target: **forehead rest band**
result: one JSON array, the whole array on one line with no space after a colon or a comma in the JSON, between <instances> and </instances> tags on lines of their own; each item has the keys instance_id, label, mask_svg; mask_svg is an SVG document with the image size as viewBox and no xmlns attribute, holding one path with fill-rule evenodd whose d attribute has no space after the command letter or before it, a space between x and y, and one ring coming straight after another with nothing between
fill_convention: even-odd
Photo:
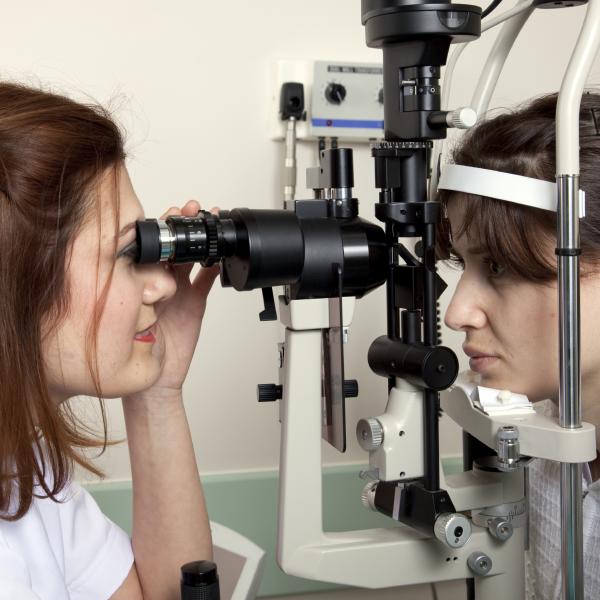
<instances>
[{"instance_id":1,"label":"forehead rest band","mask_svg":"<svg viewBox=\"0 0 600 600\"><path fill-rule=\"evenodd\" d=\"M446 164L443 168L438 185L438 190L445 190L470 194L511 202L544 210L557 211L557 187L555 183L524 176L492 170L468 166L452 164ZM580 189L579 194L579 217L585 217L585 193Z\"/></svg>"}]
</instances>

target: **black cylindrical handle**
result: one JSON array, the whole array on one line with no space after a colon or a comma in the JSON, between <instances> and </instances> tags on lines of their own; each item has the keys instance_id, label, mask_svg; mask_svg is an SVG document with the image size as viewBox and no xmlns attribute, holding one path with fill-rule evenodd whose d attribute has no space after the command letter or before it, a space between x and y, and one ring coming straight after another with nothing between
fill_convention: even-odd
<instances>
[{"instance_id":1,"label":"black cylindrical handle","mask_svg":"<svg viewBox=\"0 0 600 600\"><path fill-rule=\"evenodd\" d=\"M451 349L443 346L429 347L419 343L407 344L401 341L384 336L380 336L371 344L368 354L368 361L371 368L375 373L385 377L400 377L416 385L439 391L445 390L453 384L457 376L459 367L457 357Z\"/></svg>"},{"instance_id":2,"label":"black cylindrical handle","mask_svg":"<svg viewBox=\"0 0 600 600\"><path fill-rule=\"evenodd\" d=\"M220 600L219 578L218 577L216 564L210 561L196 561L185 564L181 568L181 600Z\"/></svg>"}]
</instances>

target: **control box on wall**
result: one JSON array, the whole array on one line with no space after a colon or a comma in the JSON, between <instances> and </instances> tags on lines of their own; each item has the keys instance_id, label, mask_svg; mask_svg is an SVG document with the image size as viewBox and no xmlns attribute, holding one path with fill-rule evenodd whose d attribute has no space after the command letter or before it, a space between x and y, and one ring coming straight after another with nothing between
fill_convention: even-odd
<instances>
[{"instance_id":1,"label":"control box on wall","mask_svg":"<svg viewBox=\"0 0 600 600\"><path fill-rule=\"evenodd\" d=\"M272 139L283 139L285 126L279 119L279 96L282 84L291 81L302 83L304 87L306 114L306 122L298 122L297 139L316 140L321 137L334 137L342 141L371 141L383 138L383 72L381 64L337 61L277 61L272 71L272 119L273 125L271 135Z\"/></svg>"}]
</instances>

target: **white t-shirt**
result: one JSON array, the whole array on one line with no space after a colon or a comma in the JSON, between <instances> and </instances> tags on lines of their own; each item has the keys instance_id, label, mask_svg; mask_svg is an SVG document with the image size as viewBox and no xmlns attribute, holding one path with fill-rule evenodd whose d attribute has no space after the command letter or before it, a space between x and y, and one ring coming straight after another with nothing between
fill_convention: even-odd
<instances>
[{"instance_id":1,"label":"white t-shirt","mask_svg":"<svg viewBox=\"0 0 600 600\"><path fill-rule=\"evenodd\" d=\"M57 503L47 498L34 498L31 507L24 517L14 522L0 519L0 600L108 600L121 585L127 576L133 563L133 554L129 536L104 515L90 494L77 483L72 482L57 496L61 503ZM36 487L37 495L42 495L41 487Z\"/></svg>"}]
</instances>

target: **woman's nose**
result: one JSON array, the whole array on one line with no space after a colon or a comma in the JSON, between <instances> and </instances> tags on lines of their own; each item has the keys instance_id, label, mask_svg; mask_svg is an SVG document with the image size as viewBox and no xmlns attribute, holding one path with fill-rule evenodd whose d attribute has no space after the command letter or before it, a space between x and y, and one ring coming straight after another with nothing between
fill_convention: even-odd
<instances>
[{"instance_id":1,"label":"woman's nose","mask_svg":"<svg viewBox=\"0 0 600 600\"><path fill-rule=\"evenodd\" d=\"M483 327L486 323L486 315L485 308L481 292L473 282L463 274L458 283L445 315L444 320L445 324L451 329L457 331L465 331L469 329L478 329Z\"/></svg>"},{"instance_id":2,"label":"woman's nose","mask_svg":"<svg viewBox=\"0 0 600 600\"><path fill-rule=\"evenodd\" d=\"M143 293L143 302L146 304L153 304L170 298L175 294L177 287L176 279L170 268L163 263L152 265L144 265L144 271L145 283Z\"/></svg>"}]
</instances>

